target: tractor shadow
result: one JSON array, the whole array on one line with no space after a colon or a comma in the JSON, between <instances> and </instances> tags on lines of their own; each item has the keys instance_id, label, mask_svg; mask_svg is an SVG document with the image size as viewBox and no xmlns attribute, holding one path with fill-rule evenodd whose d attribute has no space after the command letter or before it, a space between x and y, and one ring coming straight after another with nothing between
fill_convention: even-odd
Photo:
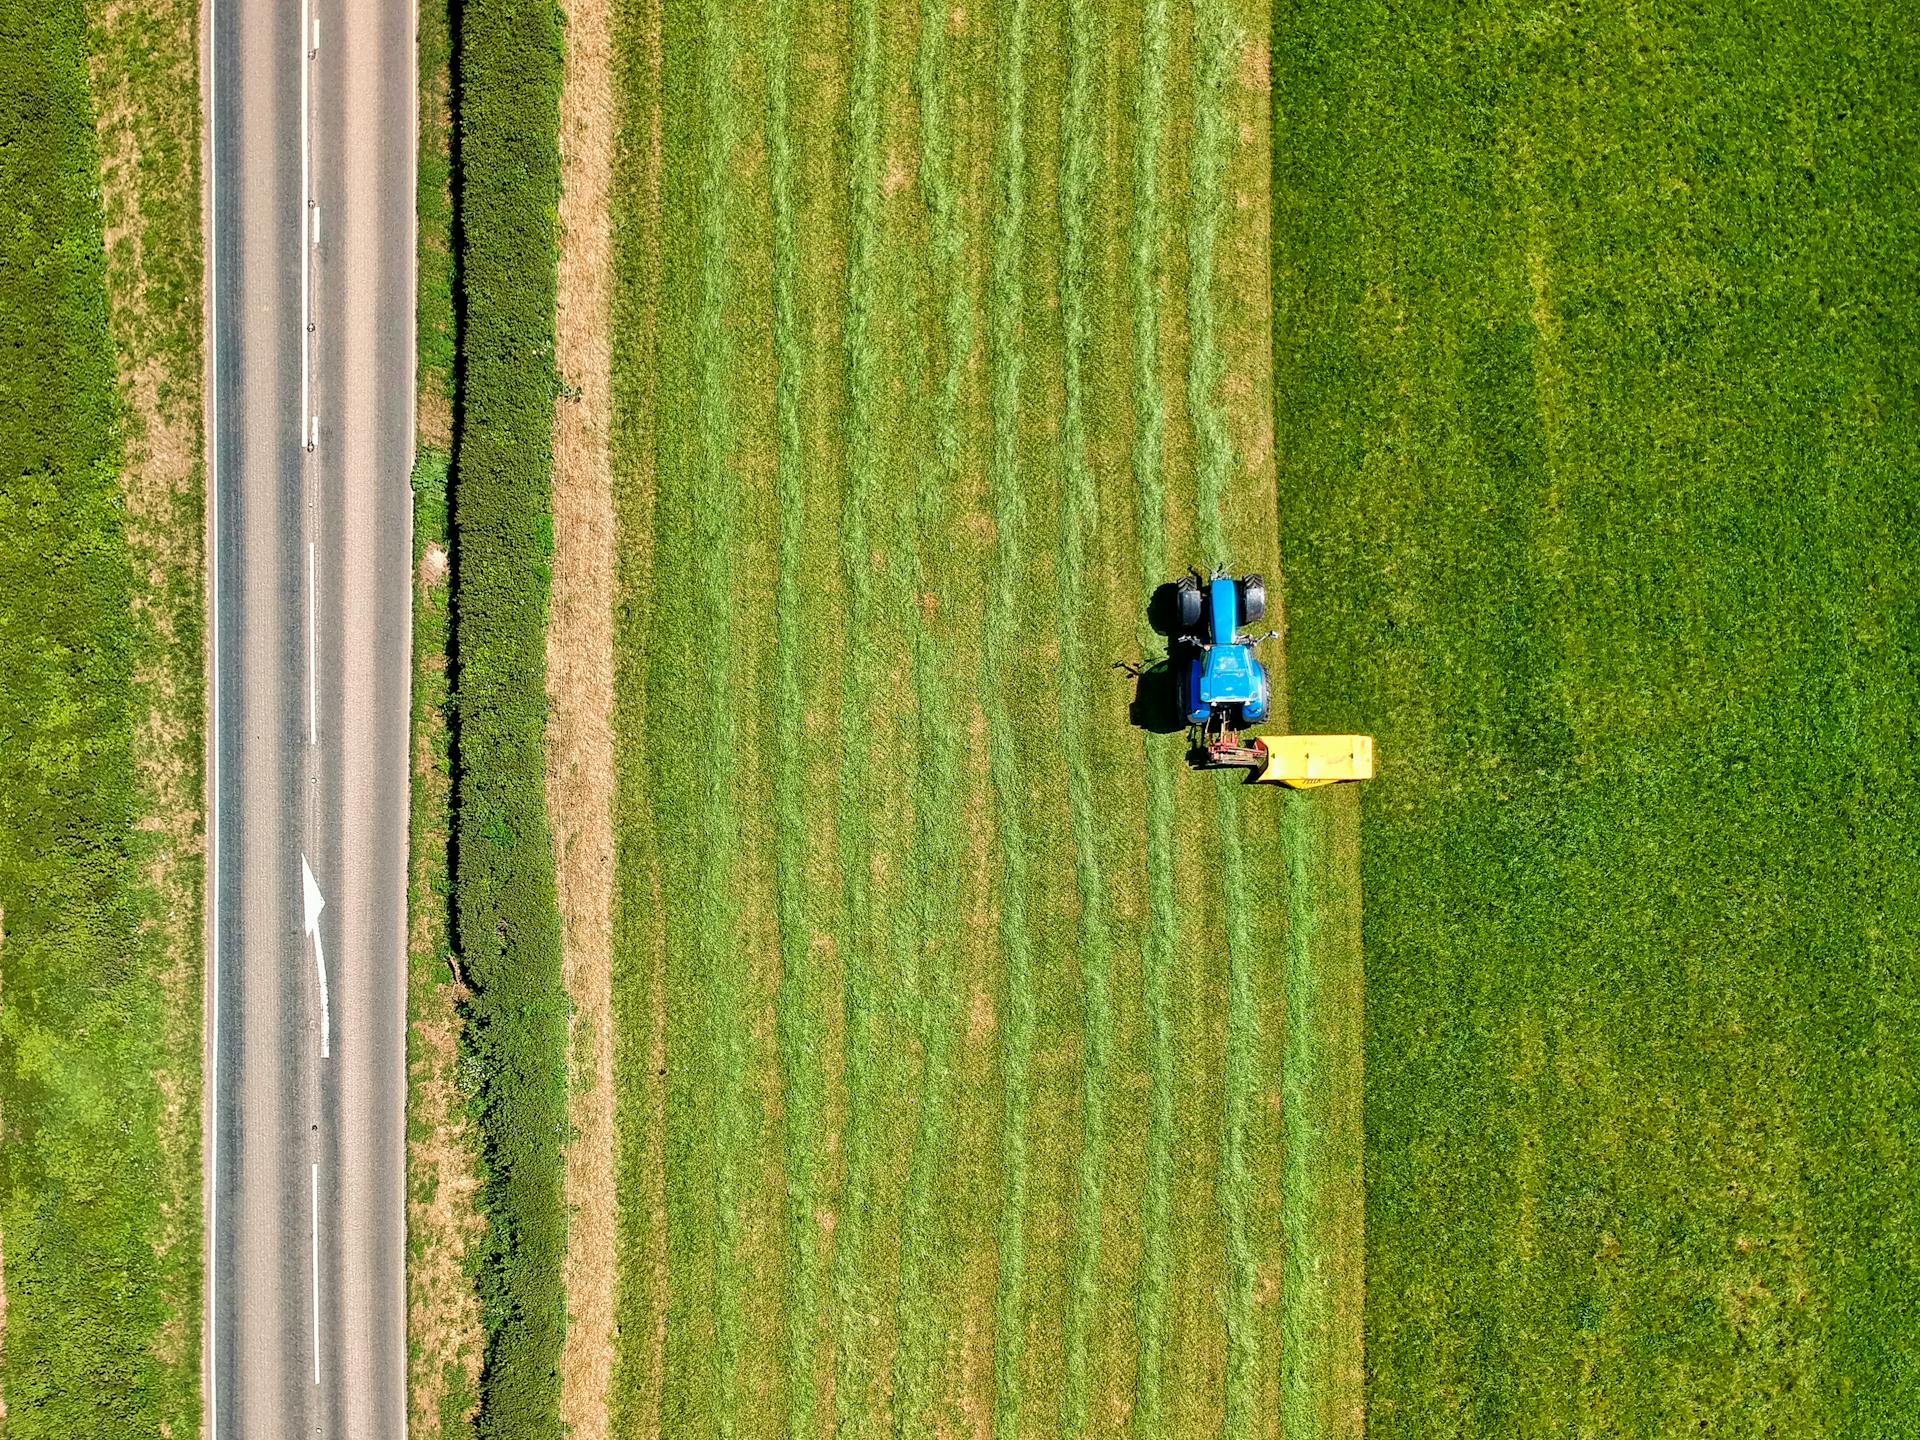
<instances>
[{"instance_id":1,"label":"tractor shadow","mask_svg":"<svg viewBox=\"0 0 1920 1440\"><path fill-rule=\"evenodd\" d=\"M1153 734L1172 734L1184 732L1188 727L1180 706L1174 657L1141 665L1115 664L1134 679L1134 693L1129 705L1128 716L1130 725Z\"/></svg>"},{"instance_id":2,"label":"tractor shadow","mask_svg":"<svg viewBox=\"0 0 1920 1440\"><path fill-rule=\"evenodd\" d=\"M1129 705L1129 724L1151 734L1181 734L1189 728L1180 704L1178 668L1186 662L1190 642L1180 636L1178 587L1172 581L1156 587L1149 599L1146 614L1151 629L1169 640L1167 659L1138 663L1116 662L1115 667L1134 679L1134 693Z\"/></svg>"}]
</instances>

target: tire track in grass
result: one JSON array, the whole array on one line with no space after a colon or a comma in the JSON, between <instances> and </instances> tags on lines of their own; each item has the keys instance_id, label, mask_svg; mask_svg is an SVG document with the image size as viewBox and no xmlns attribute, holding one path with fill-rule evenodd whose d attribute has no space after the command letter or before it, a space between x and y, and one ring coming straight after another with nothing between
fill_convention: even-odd
<instances>
[{"instance_id":1,"label":"tire track in grass","mask_svg":"<svg viewBox=\"0 0 1920 1440\"><path fill-rule=\"evenodd\" d=\"M1156 753L1143 743L1141 750L1146 795L1148 922L1142 949L1143 1001L1148 1031L1149 1092L1145 1188L1142 1198L1142 1257L1136 1302L1138 1349L1131 1433L1146 1440L1165 1434L1164 1381L1169 1303L1175 1082L1175 1058L1170 993L1178 920L1174 887L1172 778ZM1135 422L1133 468L1139 571L1144 584L1157 584L1167 568L1163 442L1165 422L1159 383L1158 239L1160 223L1159 152L1165 136L1169 30L1168 0L1146 0L1143 15L1132 174L1134 207L1128 245L1128 287L1132 316L1132 400ZM1161 643L1143 620L1138 634L1143 654Z\"/></svg>"},{"instance_id":2,"label":"tire track in grass","mask_svg":"<svg viewBox=\"0 0 1920 1440\"><path fill-rule=\"evenodd\" d=\"M1214 296L1216 243L1225 201L1224 181L1231 143L1226 96L1237 40L1224 0L1196 0L1193 11L1192 127L1189 160L1188 287L1189 364L1186 378L1188 410L1194 433L1199 534L1209 563L1230 563L1225 517L1233 465L1230 434L1220 394L1224 367L1218 344ZM1218 1192L1226 1247L1227 1274L1222 1306L1227 1338L1223 1431L1228 1438L1251 1434L1256 1335L1253 1312L1254 1258L1249 1238L1251 1180L1247 1161L1248 1127L1255 1084L1256 1007L1252 981L1253 940L1247 907L1237 781L1223 777L1216 781L1221 906L1228 952L1223 1134Z\"/></svg>"},{"instance_id":3,"label":"tire track in grass","mask_svg":"<svg viewBox=\"0 0 1920 1440\"><path fill-rule=\"evenodd\" d=\"M878 1325L862 1280L874 1229L874 1184L878 1163L876 1063L883 996L876 978L872 861L872 724L868 713L878 682L869 527L879 485L873 320L878 284L877 236L880 175L879 20L877 0L855 0L850 18L852 49L848 122L851 141L848 283L842 342L846 407L845 449L849 473L840 526L840 562L847 595L847 653L840 710L841 768L837 789L847 1106L844 1134L845 1175L836 1232L832 1280L836 1343L834 1399L837 1432L846 1435L870 1434L878 1418Z\"/></svg>"},{"instance_id":4,"label":"tire track in grass","mask_svg":"<svg viewBox=\"0 0 1920 1440\"><path fill-rule=\"evenodd\" d=\"M1088 1423L1088 1333L1096 1301L1100 1258L1103 1173L1106 1161L1106 1093L1114 1033L1109 988L1112 946L1089 775L1087 650L1082 633L1082 613L1086 605L1089 540L1098 520L1096 495L1088 460L1085 373L1090 337L1088 290L1088 196L1093 166L1090 95L1094 21L1089 0L1067 0L1067 73L1061 113L1060 210L1063 243L1059 290L1063 338L1056 630L1060 653L1059 733L1065 761L1070 830L1080 910L1078 939L1083 1031L1079 1149L1076 1157L1072 1252L1064 1324L1064 1381L1060 1419L1063 1440L1085 1435Z\"/></svg>"},{"instance_id":5,"label":"tire track in grass","mask_svg":"<svg viewBox=\"0 0 1920 1440\"><path fill-rule=\"evenodd\" d=\"M795 232L794 166L788 84L793 32L792 0L775 0L768 13L766 146L771 217L773 342L775 369L776 513L774 766L775 892L782 972L775 1019L781 1086L786 1183L784 1280L782 1302L783 1363L786 1374L786 1433L794 1440L815 1435L818 1398L813 1357L819 1331L825 1116L824 1036L819 980L814 963L806 870L809 833L802 719L806 709L800 669L804 644L800 579L806 518L800 391L804 351L798 307L798 250Z\"/></svg>"},{"instance_id":6,"label":"tire track in grass","mask_svg":"<svg viewBox=\"0 0 1920 1440\"><path fill-rule=\"evenodd\" d=\"M699 856L695 943L707 995L706 1022L715 1134L711 1202L717 1435L728 1440L736 1434L739 1412L739 1363L743 1326L741 1150L749 1142L745 1084L746 1032L740 1021L745 983L737 942L734 864L738 822L732 802L737 724L733 706L724 703L711 707L701 768ZM732 584L731 531L736 516L738 483L729 459L734 436L727 396L731 351L723 316L732 279L727 260L734 113L730 94L735 48L718 0L704 0L701 104L706 135L702 167L700 287L696 327L700 453L693 520L707 694L726 697L733 687L733 643L728 618Z\"/></svg>"},{"instance_id":7,"label":"tire track in grass","mask_svg":"<svg viewBox=\"0 0 1920 1440\"><path fill-rule=\"evenodd\" d=\"M993 161L996 206L988 284L990 450L988 488L995 533L994 559L984 621L979 689L986 723L989 776L1001 855L999 935L1004 971L1005 1003L1000 1043L1002 1180L997 1231L998 1273L994 1304L994 1435L1001 1440L1020 1434L1020 1371L1025 1341L1025 1214L1027 1201L1029 1085L1035 1022L1031 945L1027 912L1028 860L1022 786L1001 658L1016 636L1025 511L1019 462L1025 200L1025 88L1026 0L1008 0L996 85L999 118Z\"/></svg>"},{"instance_id":8,"label":"tire track in grass","mask_svg":"<svg viewBox=\"0 0 1920 1440\"><path fill-rule=\"evenodd\" d=\"M949 696L958 686L922 601L923 619L912 642L914 684L919 700L919 769L916 777L913 871L920 879L916 917L926 956L921 972L917 1031L922 1053L922 1081L903 1210L897 1329L900 1337L893 1366L894 1435L929 1436L939 1433L936 1405L940 1327L947 1321L933 1292L934 1196L937 1173L952 1144L953 1053L958 1015L954 946L946 919L958 905L951 881L960 856L957 816L961 754ZM914 546L910 559L911 591L917 600L927 594L928 552L946 535L959 476L961 445L959 411L972 340L972 320L964 269L966 236L955 192L948 101L947 5L944 0L922 0L914 76L921 138L919 185L929 225L931 269L941 292L943 358L934 403L934 444L931 456L919 467L913 504ZM939 615L946 597L935 590L931 609Z\"/></svg>"}]
</instances>

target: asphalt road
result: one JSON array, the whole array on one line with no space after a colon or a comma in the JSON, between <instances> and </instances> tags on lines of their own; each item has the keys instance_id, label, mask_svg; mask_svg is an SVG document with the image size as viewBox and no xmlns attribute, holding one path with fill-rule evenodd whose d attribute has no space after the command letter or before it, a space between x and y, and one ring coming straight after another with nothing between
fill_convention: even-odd
<instances>
[{"instance_id":1,"label":"asphalt road","mask_svg":"<svg viewBox=\"0 0 1920 1440\"><path fill-rule=\"evenodd\" d=\"M414 349L415 36L412 0L211 0L208 187L212 244L212 696L206 1400L215 1437L396 1437L405 1434L405 895Z\"/></svg>"}]
</instances>

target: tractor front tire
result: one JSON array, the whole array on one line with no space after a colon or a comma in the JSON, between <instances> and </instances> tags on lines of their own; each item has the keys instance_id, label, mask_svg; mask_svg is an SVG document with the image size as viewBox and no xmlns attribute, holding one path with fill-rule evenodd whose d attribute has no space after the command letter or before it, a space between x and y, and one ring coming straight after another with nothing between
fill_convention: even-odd
<instances>
[{"instance_id":1,"label":"tractor front tire","mask_svg":"<svg viewBox=\"0 0 1920 1440\"><path fill-rule=\"evenodd\" d=\"M1249 574L1239 581L1242 624L1251 625L1263 619L1266 612L1266 598L1263 578L1257 574Z\"/></svg>"}]
</instances>

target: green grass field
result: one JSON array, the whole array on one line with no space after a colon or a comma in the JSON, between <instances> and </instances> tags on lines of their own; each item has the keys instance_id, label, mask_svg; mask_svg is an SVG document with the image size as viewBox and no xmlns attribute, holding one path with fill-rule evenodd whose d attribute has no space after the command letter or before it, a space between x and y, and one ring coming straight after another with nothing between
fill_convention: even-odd
<instances>
[{"instance_id":1,"label":"green grass field","mask_svg":"<svg viewBox=\"0 0 1920 1440\"><path fill-rule=\"evenodd\" d=\"M1110 664L1157 652L1142 615L1148 590L1193 560L1277 569L1270 399L1268 9L1256 0L1134 7L1029 0L986 6L712 2L631 12L622 35L627 120L618 163L615 476L621 523L617 965L621 1266L614 1426L623 1433L754 1435L1278 1435L1282 1416L1281 1085L1288 893L1352 871L1351 833L1314 862L1310 813L1290 873L1282 798L1188 774L1179 737L1145 737L1127 722L1133 682ZM1358 955L1350 902L1298 950ZM1297 1405L1320 1404L1333 1349L1294 1368ZM1356 1226L1358 1189L1328 1186L1323 1220ZM1321 1142L1358 1178L1358 1126ZM1302 1067L1300 1115L1334 1094ZM1317 1294L1357 1322L1356 1295L1328 1281Z\"/></svg>"},{"instance_id":2,"label":"green grass field","mask_svg":"<svg viewBox=\"0 0 1920 1440\"><path fill-rule=\"evenodd\" d=\"M1291 628L1287 657L1297 724L1377 729L1383 770L1365 796L1368 1352L1373 1435L1902 1435L1920 1414L1920 1093L1920 901L1915 706L1920 624L1916 136L1913 28L1888 6L1813 15L1779 5L1580 9L1355 4L1290 8L1274 27L1277 452Z\"/></svg>"}]
</instances>

